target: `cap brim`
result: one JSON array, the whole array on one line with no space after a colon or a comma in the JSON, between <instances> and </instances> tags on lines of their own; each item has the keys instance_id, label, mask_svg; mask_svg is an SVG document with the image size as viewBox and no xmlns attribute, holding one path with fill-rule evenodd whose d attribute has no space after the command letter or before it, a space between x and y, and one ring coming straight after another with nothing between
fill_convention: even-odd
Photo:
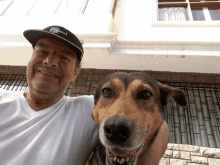
<instances>
[{"instance_id":1,"label":"cap brim","mask_svg":"<svg viewBox=\"0 0 220 165\"><path fill-rule=\"evenodd\" d=\"M23 34L25 37L32 45L34 47L38 40L42 38L50 38L55 39L62 42L71 48L75 51L80 61L81 61L81 58L84 52L76 45L70 42L64 38L61 37L55 34L50 33L46 31L40 30L27 30L23 32Z\"/></svg>"}]
</instances>

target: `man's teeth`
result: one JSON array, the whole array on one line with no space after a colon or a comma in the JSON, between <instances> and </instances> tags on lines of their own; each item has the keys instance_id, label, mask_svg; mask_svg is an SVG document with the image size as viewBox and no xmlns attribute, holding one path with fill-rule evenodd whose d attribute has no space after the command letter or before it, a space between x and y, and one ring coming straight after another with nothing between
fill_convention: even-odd
<instances>
[{"instance_id":1,"label":"man's teeth","mask_svg":"<svg viewBox=\"0 0 220 165\"><path fill-rule=\"evenodd\" d=\"M135 155L134 151L130 152L126 157L120 157L114 156L109 150L107 156L108 154L108 156L111 160L120 164L124 164L125 162L129 162L130 159Z\"/></svg>"},{"instance_id":2,"label":"man's teeth","mask_svg":"<svg viewBox=\"0 0 220 165\"><path fill-rule=\"evenodd\" d=\"M50 76L56 77L58 77L54 75L46 72L40 71L39 72L46 74Z\"/></svg>"}]
</instances>

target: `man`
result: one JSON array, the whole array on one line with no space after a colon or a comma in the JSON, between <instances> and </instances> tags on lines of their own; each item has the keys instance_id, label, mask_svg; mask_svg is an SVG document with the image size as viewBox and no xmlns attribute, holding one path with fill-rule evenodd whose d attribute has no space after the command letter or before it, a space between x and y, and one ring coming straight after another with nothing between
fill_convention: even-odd
<instances>
[{"instance_id":1,"label":"man","mask_svg":"<svg viewBox=\"0 0 220 165\"><path fill-rule=\"evenodd\" d=\"M93 103L94 105L93 96L67 97L63 96L68 84L76 79L80 72L80 64L83 54L83 49L81 44L77 37L68 30L59 26L51 26L41 30L28 30L24 32L24 36L33 45L33 54L27 66L27 77L29 90L24 93L0 90L0 165L68 165L72 164L77 165L85 164L89 156L97 144L98 134L98 128L92 118ZM159 158L164 152L166 148L164 144L168 138L168 132L167 125L163 124L149 152L142 156L143 163L154 161L149 158L153 155ZM154 151L159 147L161 151Z\"/></svg>"}]
</instances>

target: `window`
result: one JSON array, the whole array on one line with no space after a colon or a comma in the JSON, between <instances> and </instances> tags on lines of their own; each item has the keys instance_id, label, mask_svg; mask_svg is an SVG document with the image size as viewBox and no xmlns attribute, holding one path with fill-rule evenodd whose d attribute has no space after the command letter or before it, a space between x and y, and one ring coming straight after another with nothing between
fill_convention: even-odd
<instances>
[{"instance_id":1,"label":"window","mask_svg":"<svg viewBox=\"0 0 220 165\"><path fill-rule=\"evenodd\" d=\"M220 0L158 0L158 9L157 20L160 21L220 21Z\"/></svg>"}]
</instances>

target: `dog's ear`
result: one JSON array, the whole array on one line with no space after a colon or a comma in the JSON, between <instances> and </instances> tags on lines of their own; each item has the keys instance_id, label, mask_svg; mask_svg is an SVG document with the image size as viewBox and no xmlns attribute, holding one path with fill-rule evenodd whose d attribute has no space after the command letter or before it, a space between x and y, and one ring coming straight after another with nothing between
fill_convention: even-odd
<instances>
[{"instance_id":1,"label":"dog's ear","mask_svg":"<svg viewBox=\"0 0 220 165\"><path fill-rule=\"evenodd\" d=\"M94 105L96 106L97 103L99 99L101 94L100 91L100 86L98 86L94 95ZM98 118L99 120L99 115L97 110L95 110L95 106L92 114L93 121L94 120L98 126L100 124Z\"/></svg>"},{"instance_id":2,"label":"dog's ear","mask_svg":"<svg viewBox=\"0 0 220 165\"><path fill-rule=\"evenodd\" d=\"M100 94L99 93L97 89L96 90L96 91L94 95L94 105L98 104L97 103L97 99L98 100Z\"/></svg>"},{"instance_id":3,"label":"dog's ear","mask_svg":"<svg viewBox=\"0 0 220 165\"><path fill-rule=\"evenodd\" d=\"M183 91L179 89L175 88L162 84L158 82L159 90L160 88L160 92L161 98L160 96L160 101L163 107L166 106L168 101L170 97L173 97L176 102L181 106L186 106L187 102L186 101L185 95Z\"/></svg>"},{"instance_id":4,"label":"dog's ear","mask_svg":"<svg viewBox=\"0 0 220 165\"><path fill-rule=\"evenodd\" d=\"M94 95L94 105L96 105L98 101L99 97L100 99L101 92L100 94L101 89L100 85L99 85L96 90L95 94Z\"/></svg>"}]
</instances>

